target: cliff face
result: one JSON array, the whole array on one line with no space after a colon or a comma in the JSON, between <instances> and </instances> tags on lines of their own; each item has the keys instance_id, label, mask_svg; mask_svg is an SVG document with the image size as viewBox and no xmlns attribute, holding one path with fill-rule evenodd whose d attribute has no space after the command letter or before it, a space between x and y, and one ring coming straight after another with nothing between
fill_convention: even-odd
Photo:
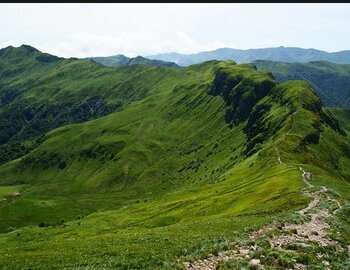
<instances>
[{"instance_id":1,"label":"cliff face","mask_svg":"<svg viewBox=\"0 0 350 270\"><path fill-rule=\"evenodd\" d=\"M208 93L215 96L220 95L224 99L227 106L227 110L225 118L227 123L236 125L247 120L253 108L257 102L267 95L276 84L270 73L262 72L256 70L255 66L251 65L234 65L229 68L221 68L216 71L215 77L212 85Z\"/></svg>"}]
</instances>

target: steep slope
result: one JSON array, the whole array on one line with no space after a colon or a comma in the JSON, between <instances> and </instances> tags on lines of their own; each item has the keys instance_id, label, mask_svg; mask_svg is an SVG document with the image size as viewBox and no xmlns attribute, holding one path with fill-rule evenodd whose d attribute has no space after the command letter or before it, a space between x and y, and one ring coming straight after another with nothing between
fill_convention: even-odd
<instances>
[{"instance_id":1,"label":"steep slope","mask_svg":"<svg viewBox=\"0 0 350 270\"><path fill-rule=\"evenodd\" d=\"M282 82L290 80L305 80L309 82L317 92L321 99L327 106L348 108L350 105L350 65L343 65L322 61L318 61L307 63L284 63L258 60L252 63L258 67L258 69L271 71L275 77L277 81Z\"/></svg>"},{"instance_id":2,"label":"steep slope","mask_svg":"<svg viewBox=\"0 0 350 270\"><path fill-rule=\"evenodd\" d=\"M348 134L349 134L350 130L350 111L349 109L339 108L329 108L333 115L335 115L341 124L345 129Z\"/></svg>"},{"instance_id":3,"label":"steep slope","mask_svg":"<svg viewBox=\"0 0 350 270\"><path fill-rule=\"evenodd\" d=\"M92 57L88 58L98 63L102 64L106 66L117 67L133 65L139 64L149 66L159 66L174 67L178 67L178 65L173 62L157 60L153 60L140 56L138 56L134 58L130 58L123 55L115 55L117 56L97 57Z\"/></svg>"},{"instance_id":4,"label":"steep slope","mask_svg":"<svg viewBox=\"0 0 350 270\"><path fill-rule=\"evenodd\" d=\"M59 193L61 195L94 193L117 192L127 190L136 190L137 194L156 190L161 193L171 191L175 186L183 188L186 183L217 181L224 170L223 166L231 166L240 159L244 137L241 124L247 117L248 109L236 117L237 127L230 129L225 125L224 116L228 114L225 110L226 106L221 98L212 96L213 89L221 86L217 78L223 77L219 74L235 74L237 84L233 91L243 96L235 96L245 102L250 98L242 94L244 88L256 103L256 96L263 97L269 90L261 89L259 82L267 82L270 88L275 84L268 73L256 71L252 66L227 63L209 62L183 71L175 69L165 76L151 89L148 96L122 111L82 125L63 127L46 135L42 144L26 156L6 164L2 167L0 183L5 184L48 184L55 187L52 195ZM242 138L237 141L231 160L212 154L217 151L223 139L219 136L228 136L232 133ZM206 132L224 128L224 132L214 136ZM37 223L42 216L38 215L33 221ZM203 164L205 159L209 159L205 170ZM63 218L56 214L52 217L56 219ZM231 151L229 147L221 151ZM115 200L125 200L124 196ZM16 203L8 206L15 207ZM8 217L8 223L12 218ZM32 222L28 217L28 222Z\"/></svg>"},{"instance_id":5,"label":"steep slope","mask_svg":"<svg viewBox=\"0 0 350 270\"><path fill-rule=\"evenodd\" d=\"M186 66L212 60L232 60L238 63L246 63L258 60L266 60L284 62L299 62L304 63L312 61L327 61L340 64L350 64L350 51L343 51L331 53L314 49L306 49L294 47L286 47L280 46L282 47L254 49L248 49L244 50L228 48L222 48L211 51L202 52L194 54L189 54L169 53L146 56L147 58L165 61L171 61L181 66Z\"/></svg>"},{"instance_id":6,"label":"steep slope","mask_svg":"<svg viewBox=\"0 0 350 270\"><path fill-rule=\"evenodd\" d=\"M139 66L116 69L104 67L90 60L65 59L42 53L27 45L16 48L10 47L0 50L0 164L26 153L41 141L41 135L52 129L66 124L82 122L102 116L123 108L125 104L142 98L147 95L149 89L161 79L162 75L166 75L168 70L159 71L154 67ZM24 143L25 139L30 141Z\"/></svg>"},{"instance_id":7,"label":"steep slope","mask_svg":"<svg viewBox=\"0 0 350 270\"><path fill-rule=\"evenodd\" d=\"M316 186L325 186L333 190L343 205L349 201L349 139L336 119L323 105L310 85L301 81L293 81L277 84L269 72L259 71L252 65L238 65L233 62L210 61L182 69L158 67L144 67L146 74L136 76L131 80L120 75L117 82L122 85L125 79L131 96L138 88L133 85L142 83L148 94L125 105L123 110L82 123L65 125L45 133L41 142L25 155L0 166L0 217L5 217L0 224L0 265L13 269L24 268L44 269L91 267L113 269L181 269L183 262L227 249L238 241L244 241L248 232L274 220L295 220L294 211L305 208L311 199L302 191L304 183L299 166L312 173L311 183ZM95 71L108 70L111 77L119 75L122 70L140 70L138 66L123 68L108 68L97 65ZM348 231L334 226L344 241L341 245L350 245ZM319 267L321 262L315 257L318 250L311 252L308 263ZM344 257L334 255L333 265L344 263ZM345 217L341 224L349 222L346 212L338 211ZM282 268L284 263L273 262L271 267ZM125 89L121 87L113 90L116 96ZM105 78L107 86L114 80ZM320 252L332 250L331 245ZM92 93L96 86L90 83Z\"/></svg>"}]
</instances>

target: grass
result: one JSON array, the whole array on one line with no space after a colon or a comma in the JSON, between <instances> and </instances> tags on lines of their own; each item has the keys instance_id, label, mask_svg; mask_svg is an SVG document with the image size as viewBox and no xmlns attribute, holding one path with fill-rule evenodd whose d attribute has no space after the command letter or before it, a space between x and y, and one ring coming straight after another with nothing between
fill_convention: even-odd
<instances>
[{"instance_id":1,"label":"grass","mask_svg":"<svg viewBox=\"0 0 350 270\"><path fill-rule=\"evenodd\" d=\"M343 108L329 108L329 109L337 118L341 124L346 130L348 132L350 132L350 110Z\"/></svg>"},{"instance_id":2,"label":"grass","mask_svg":"<svg viewBox=\"0 0 350 270\"><path fill-rule=\"evenodd\" d=\"M232 62L212 61L182 69L134 66L119 68L109 68L74 59L49 75L41 78L43 84L67 84L54 95L48 92L39 93L39 87L25 93L26 98L32 99L49 97L58 104L68 92L69 98L78 99L86 93L102 92L105 99L111 102L121 96L126 103L122 110L82 123L71 123L46 132L41 143L25 155L0 165L0 194L8 194L20 189L21 195L10 202L0 204L0 266L5 269L31 268L62 269L96 268L139 269L181 269L181 261L203 258L209 254L227 248L227 243L246 237L248 232L274 220L293 218L293 211L304 208L310 200L301 193L303 182L297 165L301 165L317 176L317 184L330 186L348 201L349 186L346 181L348 156L344 154L348 141L324 114L324 109L310 86L304 82L294 81L275 86L269 73L257 71L252 65L237 65ZM237 84L230 93L240 99L240 93L245 93L240 102L254 101L247 114L241 114L239 105L229 102L221 88L231 84L233 79ZM235 122L227 122L227 107L232 107L237 115ZM319 142L310 142L304 138L315 132L319 135ZM280 148L281 157L285 164L279 164L275 150L276 145ZM219 92L211 93L214 80L217 84ZM329 147L334 148L334 155L326 156ZM335 174L334 160L340 168ZM335 159L341 153L342 159ZM292 168L286 164L296 164Z\"/></svg>"},{"instance_id":3,"label":"grass","mask_svg":"<svg viewBox=\"0 0 350 270\"><path fill-rule=\"evenodd\" d=\"M1 186L0 189L0 199L2 199L7 196L19 192L22 186L20 185L16 186Z\"/></svg>"},{"instance_id":4,"label":"grass","mask_svg":"<svg viewBox=\"0 0 350 270\"><path fill-rule=\"evenodd\" d=\"M327 106L349 108L350 105L349 100L349 90L350 76L349 78L350 65L341 64L337 64L325 61L314 61L307 63L286 63L271 61L258 60L253 62L260 70L268 70L272 72L276 79L278 81L282 83L289 80L304 80L309 82L315 90L320 98Z\"/></svg>"}]
</instances>

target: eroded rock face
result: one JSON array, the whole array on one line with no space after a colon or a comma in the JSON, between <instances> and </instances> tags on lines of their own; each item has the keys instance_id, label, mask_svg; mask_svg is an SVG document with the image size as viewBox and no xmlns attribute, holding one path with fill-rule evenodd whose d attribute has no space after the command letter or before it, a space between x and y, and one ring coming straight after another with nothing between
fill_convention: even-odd
<instances>
[{"instance_id":1,"label":"eroded rock face","mask_svg":"<svg viewBox=\"0 0 350 270\"><path fill-rule=\"evenodd\" d=\"M210 94L215 96L220 95L224 100L227 106L227 109L225 117L225 121L230 124L235 124L235 125L248 119L253 107L257 104L257 102L267 95L272 88L276 85L275 81L270 77L266 75L261 75L262 79L258 81L256 81L248 76L232 73L226 70L221 70L219 69L216 74L212 85L208 92Z\"/></svg>"}]
</instances>

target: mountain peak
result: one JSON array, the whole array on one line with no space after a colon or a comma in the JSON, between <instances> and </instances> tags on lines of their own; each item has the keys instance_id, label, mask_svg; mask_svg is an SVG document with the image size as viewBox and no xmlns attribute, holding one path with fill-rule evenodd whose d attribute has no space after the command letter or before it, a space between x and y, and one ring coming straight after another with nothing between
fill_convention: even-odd
<instances>
[{"instance_id":1,"label":"mountain peak","mask_svg":"<svg viewBox=\"0 0 350 270\"><path fill-rule=\"evenodd\" d=\"M29 45L23 44L18 47L9 46L0 50L0 56L2 63L13 64L19 67L22 66L19 70L23 70L28 69L29 66L34 66L38 64L46 64L54 62L63 59L56 56L46 53L44 53L33 47Z\"/></svg>"},{"instance_id":2,"label":"mountain peak","mask_svg":"<svg viewBox=\"0 0 350 270\"><path fill-rule=\"evenodd\" d=\"M130 58L121 54L116 55L108 57L90 57L93 61L97 62L106 66L111 66L118 67L131 65L140 64L150 66L162 66L173 67L177 67L177 64L173 62L163 61L159 60L155 60L149 59L139 55L133 58Z\"/></svg>"},{"instance_id":3,"label":"mountain peak","mask_svg":"<svg viewBox=\"0 0 350 270\"><path fill-rule=\"evenodd\" d=\"M40 51L33 47L29 45L23 44L19 47L17 48L20 48L28 52L40 52Z\"/></svg>"},{"instance_id":4,"label":"mountain peak","mask_svg":"<svg viewBox=\"0 0 350 270\"><path fill-rule=\"evenodd\" d=\"M11 46L11 45L0 50L0 56L6 56L6 55L10 57L28 55L32 53L40 53L40 51L33 47L28 45L22 44L21 46L17 47Z\"/></svg>"}]
</instances>

